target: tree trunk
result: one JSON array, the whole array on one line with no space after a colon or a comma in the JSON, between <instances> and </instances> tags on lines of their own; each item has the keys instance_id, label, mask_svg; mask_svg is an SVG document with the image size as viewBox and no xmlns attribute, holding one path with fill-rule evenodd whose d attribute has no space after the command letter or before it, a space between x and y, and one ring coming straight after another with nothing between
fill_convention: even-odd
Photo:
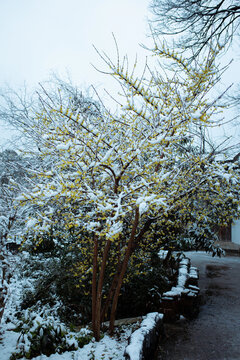
<instances>
[{"instance_id":1,"label":"tree trunk","mask_svg":"<svg viewBox=\"0 0 240 360\"><path fill-rule=\"evenodd\" d=\"M112 281L112 283L109 290L108 295L105 301L103 309L101 315L101 322L103 322L107 313L109 307L111 302L118 283L119 278L123 263L119 257L118 262L117 271ZM134 251L138 243L149 229L154 219L148 219L139 233L136 237L133 245L132 246L133 251L132 252ZM120 254L120 249L119 252Z\"/></svg>"},{"instance_id":2,"label":"tree trunk","mask_svg":"<svg viewBox=\"0 0 240 360\"><path fill-rule=\"evenodd\" d=\"M122 265L123 264L119 262L118 264L117 271L113 278L112 283L108 292L108 294L103 307L101 314L101 322L103 322L108 311L108 309L112 300L114 293L115 292Z\"/></svg>"},{"instance_id":3,"label":"tree trunk","mask_svg":"<svg viewBox=\"0 0 240 360\"><path fill-rule=\"evenodd\" d=\"M111 310L110 321L109 330L111 335L113 334L115 318L116 316L116 312L118 300L123 281L127 268L129 259L133 252L135 247L134 246L134 239L139 221L139 209L137 206L135 213L135 217L131 233L130 238L128 242L128 246L126 250L125 256L122 264L121 271L119 275L117 284L113 299L112 307Z\"/></svg>"},{"instance_id":4,"label":"tree trunk","mask_svg":"<svg viewBox=\"0 0 240 360\"><path fill-rule=\"evenodd\" d=\"M98 341L100 340L101 314L101 310L102 292L104 277L107 262L109 249L110 249L111 241L107 239L107 243L105 245L102 262L100 271L99 276L97 289L96 293L95 304L93 307L95 311L94 311L93 315L94 329L94 336L97 342Z\"/></svg>"},{"instance_id":5,"label":"tree trunk","mask_svg":"<svg viewBox=\"0 0 240 360\"><path fill-rule=\"evenodd\" d=\"M98 240L95 234L94 235L94 244L93 263L92 284L92 327L94 335L96 332L95 313L96 313L96 299L97 281L97 270L98 252Z\"/></svg>"}]
</instances>

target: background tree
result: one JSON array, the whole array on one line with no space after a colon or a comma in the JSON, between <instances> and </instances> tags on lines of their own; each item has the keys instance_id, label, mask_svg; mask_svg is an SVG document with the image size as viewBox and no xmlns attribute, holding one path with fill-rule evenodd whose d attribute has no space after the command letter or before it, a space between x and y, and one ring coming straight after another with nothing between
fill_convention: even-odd
<instances>
[{"instance_id":1,"label":"background tree","mask_svg":"<svg viewBox=\"0 0 240 360\"><path fill-rule=\"evenodd\" d=\"M23 157L12 150L5 150L0 153L0 254L1 288L2 290L0 296L0 322L3 314L7 292L8 292L8 285L13 269L13 264L11 253L17 251L20 246L22 230L26 215L25 210L17 205L17 201L16 199L22 189L27 186L28 180L29 159Z\"/></svg>"},{"instance_id":2,"label":"background tree","mask_svg":"<svg viewBox=\"0 0 240 360\"><path fill-rule=\"evenodd\" d=\"M171 0L152 0L150 6L154 16L151 22L152 32L156 35L166 35L166 41L173 39L174 46L181 52L184 52L184 56L188 58L188 61L194 61L201 53L201 57L205 56L209 49L222 48L226 50L233 42L234 35L239 36L240 12L240 6L238 1L234 0L201 0L197 1L189 0L181 0L177 1ZM238 126L239 106L239 84L235 89L228 93L223 102L229 106L233 106L236 111L236 117L231 116L231 127ZM235 148L239 147L239 139L234 139Z\"/></svg>"},{"instance_id":3,"label":"background tree","mask_svg":"<svg viewBox=\"0 0 240 360\"><path fill-rule=\"evenodd\" d=\"M231 43L233 36L238 30L240 22L240 6L238 0L181 0L177 1L173 0L152 0L151 4L151 8L155 17L152 23L154 33L166 35L181 35L180 40L175 42L183 49L190 49L196 55L200 53L207 45L215 46L217 44L222 47Z\"/></svg>"},{"instance_id":4,"label":"background tree","mask_svg":"<svg viewBox=\"0 0 240 360\"><path fill-rule=\"evenodd\" d=\"M20 189L27 185L28 171L30 166L30 162L28 158L24 158L18 154L13 150L5 150L0 153L0 220L0 237L2 242L2 246L5 245L10 235L11 238L10 241L14 239L17 235L17 224L21 216L16 206L16 198L19 193Z\"/></svg>"}]
</instances>

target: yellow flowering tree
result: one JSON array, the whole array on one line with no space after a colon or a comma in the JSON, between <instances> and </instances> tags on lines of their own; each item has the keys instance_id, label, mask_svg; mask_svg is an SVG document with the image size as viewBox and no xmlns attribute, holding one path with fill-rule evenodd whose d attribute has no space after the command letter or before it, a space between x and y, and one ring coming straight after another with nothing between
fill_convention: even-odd
<instances>
[{"instance_id":1,"label":"yellow flowering tree","mask_svg":"<svg viewBox=\"0 0 240 360\"><path fill-rule=\"evenodd\" d=\"M156 45L152 51L159 59L163 58L176 64L171 75L170 69L163 75L147 68L141 79L136 77L118 60L116 65L107 58L104 58L109 68L109 73L121 83L123 101L118 115L112 114L103 107L98 111L90 112L92 104L85 110L71 99L65 104L61 97L55 98L48 96L41 100L41 108L36 114L33 122L39 149L39 156L43 159L42 166L36 174L38 182L30 191L25 191L19 199L23 205L32 204L34 210L26 223L26 232L33 232L38 239L57 230L61 224L62 234L74 233L74 239L79 245L79 263L75 271L85 276L90 273L92 278L92 324L95 337L99 340L101 323L110 309L110 332L113 331L118 299L128 266L134 256L139 256L150 249L168 245L167 232L178 226L182 229L191 228L196 219L207 219L211 215L208 207L202 205L213 193L215 201L211 205L219 216L219 223L234 213L230 207L222 217L220 209L222 202L226 203L233 195L232 189L239 188L239 178L233 164L226 167L224 161L217 160L216 151L189 151L185 145L187 142L199 148L193 128L213 126L214 114L217 110L216 103L206 98L218 78L218 72L215 66L215 53L211 52L203 64L189 65L176 54Z\"/></svg>"}]
</instances>

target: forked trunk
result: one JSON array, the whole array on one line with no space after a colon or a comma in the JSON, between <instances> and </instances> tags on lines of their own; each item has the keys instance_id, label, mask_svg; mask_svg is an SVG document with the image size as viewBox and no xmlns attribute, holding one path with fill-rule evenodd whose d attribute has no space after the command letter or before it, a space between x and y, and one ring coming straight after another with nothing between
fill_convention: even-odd
<instances>
[{"instance_id":1,"label":"forked trunk","mask_svg":"<svg viewBox=\"0 0 240 360\"><path fill-rule=\"evenodd\" d=\"M111 335L113 334L115 318L116 316L116 312L118 301L119 296L125 274L128 266L128 262L134 250L134 240L139 220L139 209L137 206L135 213L135 217L131 233L130 238L128 242L128 246L126 250L125 256L122 264L121 271L119 275L118 280L113 299L111 311L110 320L109 330Z\"/></svg>"}]
</instances>

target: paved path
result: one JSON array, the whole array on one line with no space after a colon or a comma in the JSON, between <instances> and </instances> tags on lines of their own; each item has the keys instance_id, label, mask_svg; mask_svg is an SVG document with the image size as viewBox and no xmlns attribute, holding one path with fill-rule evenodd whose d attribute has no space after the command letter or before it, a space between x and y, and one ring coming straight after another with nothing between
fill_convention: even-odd
<instances>
[{"instance_id":1,"label":"paved path","mask_svg":"<svg viewBox=\"0 0 240 360\"><path fill-rule=\"evenodd\" d=\"M191 259L193 266L197 266L200 271L199 287L204 301L197 319L190 321L182 320L176 325L167 327L167 338L164 343L159 349L157 360L240 360L240 257L213 258L209 255L204 253L191 253L187 254Z\"/></svg>"}]
</instances>

